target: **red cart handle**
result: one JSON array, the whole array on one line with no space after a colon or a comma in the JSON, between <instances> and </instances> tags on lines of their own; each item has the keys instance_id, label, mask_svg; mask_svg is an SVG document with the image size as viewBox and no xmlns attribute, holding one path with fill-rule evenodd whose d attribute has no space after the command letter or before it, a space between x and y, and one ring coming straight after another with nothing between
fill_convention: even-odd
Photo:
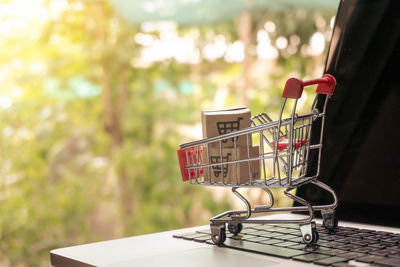
<instances>
[{"instance_id":1,"label":"red cart handle","mask_svg":"<svg viewBox=\"0 0 400 267\"><path fill-rule=\"evenodd\" d=\"M332 75L326 74L321 77L322 78L305 81L295 78L291 78L286 81L285 87L282 96L284 98L292 98L299 99L302 95L303 90L304 86L307 86L311 85L318 84L316 91L319 94L332 95L336 86L336 80Z\"/></svg>"}]
</instances>

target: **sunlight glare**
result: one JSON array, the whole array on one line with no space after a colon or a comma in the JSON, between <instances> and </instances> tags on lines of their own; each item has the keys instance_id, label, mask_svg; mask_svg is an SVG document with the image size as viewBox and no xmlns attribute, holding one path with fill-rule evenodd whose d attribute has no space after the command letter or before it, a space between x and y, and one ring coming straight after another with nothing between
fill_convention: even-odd
<instances>
[{"instance_id":1,"label":"sunlight glare","mask_svg":"<svg viewBox=\"0 0 400 267\"><path fill-rule=\"evenodd\" d=\"M288 44L287 38L283 36L279 36L276 40L275 44L277 48L281 50L286 48Z\"/></svg>"},{"instance_id":2,"label":"sunlight glare","mask_svg":"<svg viewBox=\"0 0 400 267\"><path fill-rule=\"evenodd\" d=\"M272 46L271 41L271 40L268 33L264 30L260 30L257 34L257 39L258 43L257 44L256 51L258 58L263 59L274 59L278 57L278 50L274 47Z\"/></svg>"},{"instance_id":3,"label":"sunlight glare","mask_svg":"<svg viewBox=\"0 0 400 267\"><path fill-rule=\"evenodd\" d=\"M323 34L319 32L315 32L311 37L310 40L310 44L308 53L311 55L316 56L322 54L325 48L325 39Z\"/></svg>"},{"instance_id":4,"label":"sunlight glare","mask_svg":"<svg viewBox=\"0 0 400 267\"><path fill-rule=\"evenodd\" d=\"M12 100L9 96L1 95L0 98L0 107L3 109L9 109L12 105Z\"/></svg>"},{"instance_id":5,"label":"sunlight glare","mask_svg":"<svg viewBox=\"0 0 400 267\"><path fill-rule=\"evenodd\" d=\"M225 57L226 62L239 62L243 61L245 56L244 45L241 41L238 40L228 45L227 48L226 53L224 59Z\"/></svg>"}]
</instances>

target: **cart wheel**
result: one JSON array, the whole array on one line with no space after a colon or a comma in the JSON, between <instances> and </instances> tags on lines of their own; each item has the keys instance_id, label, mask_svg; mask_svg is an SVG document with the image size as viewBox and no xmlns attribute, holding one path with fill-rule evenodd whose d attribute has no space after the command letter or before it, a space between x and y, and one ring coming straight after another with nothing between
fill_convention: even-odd
<instances>
[{"instance_id":1,"label":"cart wheel","mask_svg":"<svg viewBox=\"0 0 400 267\"><path fill-rule=\"evenodd\" d=\"M318 242L319 238L319 234L316 229L314 229L312 230L313 236L312 241L312 245L314 245Z\"/></svg>"},{"instance_id":2,"label":"cart wheel","mask_svg":"<svg viewBox=\"0 0 400 267\"><path fill-rule=\"evenodd\" d=\"M308 224L300 226L304 243L309 246L313 246L316 244L319 239L319 235L316 228L316 224L313 222L310 223L312 224Z\"/></svg>"},{"instance_id":3,"label":"cart wheel","mask_svg":"<svg viewBox=\"0 0 400 267\"><path fill-rule=\"evenodd\" d=\"M212 234L211 237L212 240L215 245L220 246L224 243L226 239L226 235L225 231L220 231L220 233L218 234Z\"/></svg>"},{"instance_id":4,"label":"cart wheel","mask_svg":"<svg viewBox=\"0 0 400 267\"><path fill-rule=\"evenodd\" d=\"M335 231L337 229L338 225L338 221L337 217L333 214L330 216L326 216L323 220L323 224L324 228L328 229L330 231Z\"/></svg>"},{"instance_id":5,"label":"cart wheel","mask_svg":"<svg viewBox=\"0 0 400 267\"><path fill-rule=\"evenodd\" d=\"M220 246L225 242L226 238L226 230L224 222L223 224L212 223L210 226L211 230L211 238L214 244L218 246Z\"/></svg>"},{"instance_id":6,"label":"cart wheel","mask_svg":"<svg viewBox=\"0 0 400 267\"><path fill-rule=\"evenodd\" d=\"M243 224L241 223L228 223L228 231L234 235L235 235L239 234L242 230L243 228Z\"/></svg>"},{"instance_id":7,"label":"cart wheel","mask_svg":"<svg viewBox=\"0 0 400 267\"><path fill-rule=\"evenodd\" d=\"M312 234L313 235L307 234L303 237L303 241L309 246L313 246L317 243L319 239L319 235L316 229L312 229Z\"/></svg>"}]
</instances>

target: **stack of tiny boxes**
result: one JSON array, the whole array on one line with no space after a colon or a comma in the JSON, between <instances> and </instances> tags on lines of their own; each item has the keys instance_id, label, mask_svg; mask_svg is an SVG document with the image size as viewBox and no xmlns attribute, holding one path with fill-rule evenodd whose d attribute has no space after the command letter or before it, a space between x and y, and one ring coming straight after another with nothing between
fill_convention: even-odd
<instances>
[{"instance_id":1,"label":"stack of tiny boxes","mask_svg":"<svg viewBox=\"0 0 400 267\"><path fill-rule=\"evenodd\" d=\"M259 146L252 146L252 137L250 133L249 135L242 135L231 138L224 139L221 141L211 143L203 149L203 155L205 163L215 163L228 162L238 160L247 160L239 163L223 164L219 164L204 168L204 178L206 182L217 183L221 183L233 185L247 184L250 179L255 180L260 178L260 165L259 160L246 161L249 159L259 157ZM203 138L207 138L229 133L233 131L241 130L251 126L250 118L252 114L248 108L238 108L234 109L218 110L206 111L202 111L202 120ZM234 139L236 139L236 150L235 148Z\"/></svg>"}]
</instances>

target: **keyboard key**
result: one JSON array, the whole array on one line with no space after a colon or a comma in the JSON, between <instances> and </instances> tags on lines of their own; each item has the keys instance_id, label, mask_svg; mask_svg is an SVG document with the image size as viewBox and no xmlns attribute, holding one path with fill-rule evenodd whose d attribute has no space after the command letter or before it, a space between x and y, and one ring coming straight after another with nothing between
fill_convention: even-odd
<instances>
[{"instance_id":1,"label":"keyboard key","mask_svg":"<svg viewBox=\"0 0 400 267\"><path fill-rule=\"evenodd\" d=\"M264 235L266 236L264 237L275 238L280 236L284 236L286 234L276 233L269 233Z\"/></svg>"},{"instance_id":2,"label":"keyboard key","mask_svg":"<svg viewBox=\"0 0 400 267\"><path fill-rule=\"evenodd\" d=\"M321 240L332 241L336 240L335 239L335 237L331 236L322 237L324 236L321 237L320 235Z\"/></svg>"},{"instance_id":3,"label":"keyboard key","mask_svg":"<svg viewBox=\"0 0 400 267\"><path fill-rule=\"evenodd\" d=\"M349 244L351 244L356 245L360 247L364 247L368 245L368 243L364 241L360 240L361 241L354 241Z\"/></svg>"},{"instance_id":4,"label":"keyboard key","mask_svg":"<svg viewBox=\"0 0 400 267\"><path fill-rule=\"evenodd\" d=\"M382 249L386 248L387 247L379 244L369 244L369 247L372 247Z\"/></svg>"},{"instance_id":5,"label":"keyboard key","mask_svg":"<svg viewBox=\"0 0 400 267\"><path fill-rule=\"evenodd\" d=\"M227 239L224 244L227 247L243 250L261 253L273 256L276 256L286 258L290 258L299 255L303 254L305 253L301 251L288 248L278 247L273 246L259 243L255 243L246 241L240 241L232 239Z\"/></svg>"},{"instance_id":6,"label":"keyboard key","mask_svg":"<svg viewBox=\"0 0 400 267\"><path fill-rule=\"evenodd\" d=\"M267 225L261 225L263 224L259 225L252 225L246 228L247 229L255 229L259 230L264 229L264 227Z\"/></svg>"},{"instance_id":7,"label":"keyboard key","mask_svg":"<svg viewBox=\"0 0 400 267\"><path fill-rule=\"evenodd\" d=\"M281 226L286 228L295 229L299 230L300 229L299 225L295 224L281 224Z\"/></svg>"},{"instance_id":8,"label":"keyboard key","mask_svg":"<svg viewBox=\"0 0 400 267\"><path fill-rule=\"evenodd\" d=\"M397 248L389 247L384 248L386 249L382 249L388 252L390 254L396 254L400 253L399 249L398 251Z\"/></svg>"},{"instance_id":9,"label":"keyboard key","mask_svg":"<svg viewBox=\"0 0 400 267\"><path fill-rule=\"evenodd\" d=\"M334 241L339 241L346 240L347 236L333 235L331 235L331 239L332 237Z\"/></svg>"},{"instance_id":10,"label":"keyboard key","mask_svg":"<svg viewBox=\"0 0 400 267\"><path fill-rule=\"evenodd\" d=\"M381 239L381 242L394 244L399 243L399 242L398 238L394 237L390 238Z\"/></svg>"},{"instance_id":11,"label":"keyboard key","mask_svg":"<svg viewBox=\"0 0 400 267\"><path fill-rule=\"evenodd\" d=\"M378 248L370 247L363 247L359 248L356 248L349 250L353 252L368 253L376 250L380 250Z\"/></svg>"},{"instance_id":12,"label":"keyboard key","mask_svg":"<svg viewBox=\"0 0 400 267\"><path fill-rule=\"evenodd\" d=\"M341 242L351 243L354 242L358 242L363 240L366 241L366 240L360 238L348 237L350 236L346 237L342 239L341 238Z\"/></svg>"},{"instance_id":13,"label":"keyboard key","mask_svg":"<svg viewBox=\"0 0 400 267\"><path fill-rule=\"evenodd\" d=\"M343 228L345 230L349 230L353 232L357 232L357 234L360 229L359 228L343 226L344 227L340 227L338 228Z\"/></svg>"},{"instance_id":14,"label":"keyboard key","mask_svg":"<svg viewBox=\"0 0 400 267\"><path fill-rule=\"evenodd\" d=\"M384 250L379 250L375 251L369 252L369 254L379 256L385 256L389 255L389 252Z\"/></svg>"},{"instance_id":15,"label":"keyboard key","mask_svg":"<svg viewBox=\"0 0 400 267\"><path fill-rule=\"evenodd\" d=\"M196 238L201 237L207 236L210 237L210 235L202 233L193 233L191 234L183 235L182 238L186 240L192 240Z\"/></svg>"},{"instance_id":16,"label":"keyboard key","mask_svg":"<svg viewBox=\"0 0 400 267\"><path fill-rule=\"evenodd\" d=\"M277 231L276 232L285 234L294 233L298 233L301 231L298 229L282 228L278 229L274 229Z\"/></svg>"},{"instance_id":17,"label":"keyboard key","mask_svg":"<svg viewBox=\"0 0 400 267\"><path fill-rule=\"evenodd\" d=\"M264 244L268 245L272 245L275 244L280 243L283 241L281 240L274 239L271 239L267 240L258 242Z\"/></svg>"},{"instance_id":18,"label":"keyboard key","mask_svg":"<svg viewBox=\"0 0 400 267\"><path fill-rule=\"evenodd\" d=\"M237 240L241 240L245 238L246 237L240 234L237 235L234 235L230 238ZM252 236L247 236L247 238L254 237Z\"/></svg>"},{"instance_id":19,"label":"keyboard key","mask_svg":"<svg viewBox=\"0 0 400 267\"><path fill-rule=\"evenodd\" d=\"M303 239L304 238L295 236L291 238L286 239L288 240L288 241L300 243L303 242Z\"/></svg>"},{"instance_id":20,"label":"keyboard key","mask_svg":"<svg viewBox=\"0 0 400 267\"><path fill-rule=\"evenodd\" d=\"M265 224L267 225L262 225L258 228L261 230L269 230L273 232L274 232L275 226L271 225L269 225Z\"/></svg>"},{"instance_id":21,"label":"keyboard key","mask_svg":"<svg viewBox=\"0 0 400 267\"><path fill-rule=\"evenodd\" d=\"M359 229L358 232L363 233L374 233L377 231L375 230L363 229Z\"/></svg>"},{"instance_id":22,"label":"keyboard key","mask_svg":"<svg viewBox=\"0 0 400 267\"><path fill-rule=\"evenodd\" d=\"M258 242L268 240L269 238L262 237L258 236L253 236L249 238L242 238L242 239L253 242Z\"/></svg>"},{"instance_id":23,"label":"keyboard key","mask_svg":"<svg viewBox=\"0 0 400 267\"><path fill-rule=\"evenodd\" d=\"M343 243L332 241L333 242L322 243L318 242L318 245L330 248L338 248L342 246L343 244Z\"/></svg>"},{"instance_id":24,"label":"keyboard key","mask_svg":"<svg viewBox=\"0 0 400 267\"><path fill-rule=\"evenodd\" d=\"M341 249L346 250L351 250L355 249L360 248L360 246L352 244L345 244L341 246Z\"/></svg>"},{"instance_id":25,"label":"keyboard key","mask_svg":"<svg viewBox=\"0 0 400 267\"><path fill-rule=\"evenodd\" d=\"M329 241L322 239L320 236L320 239L318 241L318 245L324 244L332 242L333 241Z\"/></svg>"},{"instance_id":26,"label":"keyboard key","mask_svg":"<svg viewBox=\"0 0 400 267\"><path fill-rule=\"evenodd\" d=\"M348 251L346 251L338 249L332 249L330 250L320 250L319 253L322 254L333 256L335 256L339 255L341 257L343 256L341 255L347 253L348 255Z\"/></svg>"},{"instance_id":27,"label":"keyboard key","mask_svg":"<svg viewBox=\"0 0 400 267\"><path fill-rule=\"evenodd\" d=\"M340 230L345 229L355 231L361 230L358 228L352 227L348 227L340 226L337 228Z\"/></svg>"},{"instance_id":28,"label":"keyboard key","mask_svg":"<svg viewBox=\"0 0 400 267\"><path fill-rule=\"evenodd\" d=\"M274 245L281 247L289 247L294 245L298 245L297 243L288 241L284 241L286 242L277 243Z\"/></svg>"},{"instance_id":29,"label":"keyboard key","mask_svg":"<svg viewBox=\"0 0 400 267\"><path fill-rule=\"evenodd\" d=\"M390 233L388 232L380 231L376 231L375 234L384 235L390 235Z\"/></svg>"},{"instance_id":30,"label":"keyboard key","mask_svg":"<svg viewBox=\"0 0 400 267\"><path fill-rule=\"evenodd\" d=\"M349 261L345 258L338 256L340 257L333 256L333 257L318 259L314 261L314 263L324 265L330 265L334 263L342 262L346 262Z\"/></svg>"},{"instance_id":31,"label":"keyboard key","mask_svg":"<svg viewBox=\"0 0 400 267\"><path fill-rule=\"evenodd\" d=\"M348 230L341 230L337 232L334 233L337 235L345 235L345 236L353 234L355 232Z\"/></svg>"},{"instance_id":32,"label":"keyboard key","mask_svg":"<svg viewBox=\"0 0 400 267\"><path fill-rule=\"evenodd\" d=\"M205 236L193 238L193 241L200 242L204 242L208 240L211 240L211 236L209 235L205 235Z\"/></svg>"},{"instance_id":33,"label":"keyboard key","mask_svg":"<svg viewBox=\"0 0 400 267\"><path fill-rule=\"evenodd\" d=\"M400 252L400 246L396 246L390 245L392 246L388 246L385 248L393 251L395 251Z\"/></svg>"},{"instance_id":34,"label":"keyboard key","mask_svg":"<svg viewBox=\"0 0 400 267\"><path fill-rule=\"evenodd\" d=\"M211 231L210 228L206 228L208 229L203 229L195 231L198 233L203 233L211 235Z\"/></svg>"},{"instance_id":35,"label":"keyboard key","mask_svg":"<svg viewBox=\"0 0 400 267\"><path fill-rule=\"evenodd\" d=\"M355 237L365 238L366 237L372 237L376 236L374 234L366 233L359 233L355 234L351 234L350 236Z\"/></svg>"},{"instance_id":36,"label":"keyboard key","mask_svg":"<svg viewBox=\"0 0 400 267\"><path fill-rule=\"evenodd\" d=\"M376 240L375 238L375 240L371 239L364 239L361 241L369 245L374 244L376 244L381 245L380 240Z\"/></svg>"},{"instance_id":37,"label":"keyboard key","mask_svg":"<svg viewBox=\"0 0 400 267\"><path fill-rule=\"evenodd\" d=\"M338 262L331 265L334 267L357 267L357 265L354 265L347 262ZM364 267L366 267L369 265L364 265Z\"/></svg>"},{"instance_id":38,"label":"keyboard key","mask_svg":"<svg viewBox=\"0 0 400 267\"><path fill-rule=\"evenodd\" d=\"M191 232L187 232L189 233L174 234L173 237L175 238L179 238L188 237L192 235L199 235L199 234L200 233ZM200 234L200 235L204 235L205 234ZM190 240L192 239L188 239L186 240Z\"/></svg>"},{"instance_id":39,"label":"keyboard key","mask_svg":"<svg viewBox=\"0 0 400 267\"><path fill-rule=\"evenodd\" d=\"M294 238L299 238L296 236L291 235L287 234L285 234L283 235L274 237L274 238L286 241L287 240L289 240L293 242L291 239ZM302 239L301 240L302 242Z\"/></svg>"},{"instance_id":40,"label":"keyboard key","mask_svg":"<svg viewBox=\"0 0 400 267\"><path fill-rule=\"evenodd\" d=\"M257 229L245 228L247 229L244 229L240 232L243 234L260 233L259 232Z\"/></svg>"},{"instance_id":41,"label":"keyboard key","mask_svg":"<svg viewBox=\"0 0 400 267\"><path fill-rule=\"evenodd\" d=\"M371 256L363 257L359 257L354 260L367 263L373 263L379 260L385 259L385 257L370 255Z\"/></svg>"},{"instance_id":42,"label":"keyboard key","mask_svg":"<svg viewBox=\"0 0 400 267\"><path fill-rule=\"evenodd\" d=\"M362 257L367 257L368 255L369 254L365 254L356 252L346 252L348 253L340 254L340 257L346 258L350 260L353 259L354 259Z\"/></svg>"},{"instance_id":43,"label":"keyboard key","mask_svg":"<svg viewBox=\"0 0 400 267\"><path fill-rule=\"evenodd\" d=\"M397 245L392 243L380 242L379 244L384 246L387 247L397 246Z\"/></svg>"},{"instance_id":44,"label":"keyboard key","mask_svg":"<svg viewBox=\"0 0 400 267\"><path fill-rule=\"evenodd\" d=\"M293 257L293 260L296 260L306 262L313 262L319 259L327 258L331 257L330 256L322 254L314 253L309 253L307 254L301 255Z\"/></svg>"},{"instance_id":45,"label":"keyboard key","mask_svg":"<svg viewBox=\"0 0 400 267\"><path fill-rule=\"evenodd\" d=\"M289 248L300 250L303 250L309 247L310 246L308 246L304 244L298 244L296 245L290 246Z\"/></svg>"},{"instance_id":46,"label":"keyboard key","mask_svg":"<svg viewBox=\"0 0 400 267\"><path fill-rule=\"evenodd\" d=\"M297 232L294 232L289 234L297 237L302 237L302 235L300 231Z\"/></svg>"},{"instance_id":47,"label":"keyboard key","mask_svg":"<svg viewBox=\"0 0 400 267\"><path fill-rule=\"evenodd\" d=\"M313 247L308 246L307 247L303 249L303 250L307 252L318 253L325 254L322 252L326 251L330 251L333 249L324 247L316 246L311 246Z\"/></svg>"},{"instance_id":48,"label":"keyboard key","mask_svg":"<svg viewBox=\"0 0 400 267\"><path fill-rule=\"evenodd\" d=\"M363 239L366 240L378 240L378 241L382 239L383 238L387 238L387 236L374 235L372 236L364 236Z\"/></svg>"},{"instance_id":49,"label":"keyboard key","mask_svg":"<svg viewBox=\"0 0 400 267\"><path fill-rule=\"evenodd\" d=\"M388 266L399 267L400 267L400 261L399 259L391 258L382 258L384 259L380 259L374 262L377 264L380 264Z\"/></svg>"},{"instance_id":50,"label":"keyboard key","mask_svg":"<svg viewBox=\"0 0 400 267\"><path fill-rule=\"evenodd\" d=\"M243 235L254 236L261 236L259 235L263 232L261 231L252 229L250 229L255 231L251 231L245 232L247 231L242 231L239 233Z\"/></svg>"}]
</instances>

